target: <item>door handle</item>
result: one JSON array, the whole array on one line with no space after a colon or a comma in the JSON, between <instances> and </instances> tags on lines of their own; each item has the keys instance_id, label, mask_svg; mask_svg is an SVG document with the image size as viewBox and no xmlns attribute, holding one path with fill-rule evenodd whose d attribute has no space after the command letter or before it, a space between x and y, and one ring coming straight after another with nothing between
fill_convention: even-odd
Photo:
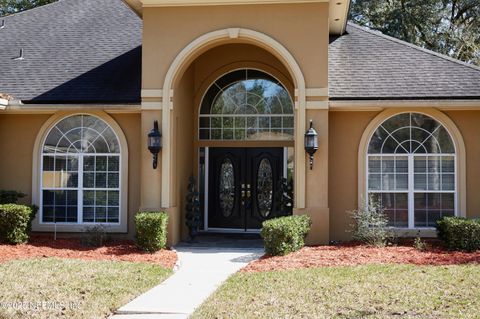
<instances>
[{"instance_id":1,"label":"door handle","mask_svg":"<svg viewBox=\"0 0 480 319\"><path fill-rule=\"evenodd\" d=\"M247 198L250 199L251 195L251 191L250 188L251 190L251 185L249 184L247 184Z\"/></svg>"}]
</instances>

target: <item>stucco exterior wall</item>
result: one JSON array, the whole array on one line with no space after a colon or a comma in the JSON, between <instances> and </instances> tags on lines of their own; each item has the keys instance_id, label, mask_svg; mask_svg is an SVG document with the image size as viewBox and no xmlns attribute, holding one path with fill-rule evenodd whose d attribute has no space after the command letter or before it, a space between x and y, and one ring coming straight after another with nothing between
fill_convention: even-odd
<instances>
[{"instance_id":1,"label":"stucco exterior wall","mask_svg":"<svg viewBox=\"0 0 480 319\"><path fill-rule=\"evenodd\" d=\"M457 126L462 134L466 148L466 170L467 192L467 207L466 216L470 218L480 218L480 152L480 110L476 111L449 111L445 112L453 121Z\"/></svg>"},{"instance_id":2,"label":"stucco exterior wall","mask_svg":"<svg viewBox=\"0 0 480 319\"><path fill-rule=\"evenodd\" d=\"M21 200L22 203L30 203L32 198L31 194L32 190L32 163L34 143L40 128L49 117L49 115L9 115L1 114L0 120L0 189L5 190L14 190L22 192L29 195Z\"/></svg>"},{"instance_id":3,"label":"stucco exterior wall","mask_svg":"<svg viewBox=\"0 0 480 319\"><path fill-rule=\"evenodd\" d=\"M330 216L330 240L347 240L351 238L351 234L346 231L350 228L351 221L347 211L355 209L358 205L358 151L361 137L366 127L381 112L373 111L361 111L357 112L351 111L343 112L329 112L329 119L329 192ZM480 146L478 139L480 135L480 110L478 111L448 111L444 112L456 125L463 137L466 148L467 207L466 216L471 218L480 216L480 198L474 194L480 191Z\"/></svg>"},{"instance_id":4,"label":"stucco exterior wall","mask_svg":"<svg viewBox=\"0 0 480 319\"><path fill-rule=\"evenodd\" d=\"M310 4L287 4L187 7L144 8L143 13L144 28L143 39L143 57L142 88L147 89L155 89L162 88L166 73L177 54L192 41L196 38L209 32L222 29L239 27L255 30L269 35L284 45L296 59L304 73L306 81L310 87L328 87L328 3L312 3ZM303 17L300 23L298 17Z\"/></svg>"},{"instance_id":5,"label":"stucco exterior wall","mask_svg":"<svg viewBox=\"0 0 480 319\"><path fill-rule=\"evenodd\" d=\"M35 140L43 124L49 119L51 115L45 114L0 114L0 189L7 190L17 190L29 195L20 202L30 205L32 198L32 167L33 153ZM138 142L145 140L140 135L140 114L111 114L111 117L118 123L125 135L127 140L129 153L128 178L128 237L133 238L134 234L134 225L133 220L135 212L138 211L140 203L140 163L139 159L140 149L143 145Z\"/></svg>"}]
</instances>

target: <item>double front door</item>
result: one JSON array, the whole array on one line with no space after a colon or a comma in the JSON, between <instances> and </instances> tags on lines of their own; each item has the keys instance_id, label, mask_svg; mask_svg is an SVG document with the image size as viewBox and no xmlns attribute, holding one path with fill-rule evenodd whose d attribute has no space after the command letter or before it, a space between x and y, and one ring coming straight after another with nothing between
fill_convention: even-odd
<instances>
[{"instance_id":1,"label":"double front door","mask_svg":"<svg viewBox=\"0 0 480 319\"><path fill-rule=\"evenodd\" d=\"M284 166L284 153L283 148L209 148L209 163L208 228L247 230L260 229L264 220L274 217L276 209L276 190L279 179L283 176Z\"/></svg>"}]
</instances>

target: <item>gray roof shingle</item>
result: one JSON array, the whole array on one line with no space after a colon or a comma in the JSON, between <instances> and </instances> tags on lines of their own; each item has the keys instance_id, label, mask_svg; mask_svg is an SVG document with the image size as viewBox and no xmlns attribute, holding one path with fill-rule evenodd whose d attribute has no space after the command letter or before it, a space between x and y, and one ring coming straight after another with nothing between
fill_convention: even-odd
<instances>
[{"instance_id":1,"label":"gray roof shingle","mask_svg":"<svg viewBox=\"0 0 480 319\"><path fill-rule=\"evenodd\" d=\"M139 101L141 88L141 55L142 21L120 0L61 0L54 3L2 18L5 22L5 27L0 30L1 45L0 50L0 92L8 94L25 102L44 103L52 102L59 103L127 103ZM22 48L24 52L24 60L14 60Z\"/></svg>"},{"instance_id":2,"label":"gray roof shingle","mask_svg":"<svg viewBox=\"0 0 480 319\"><path fill-rule=\"evenodd\" d=\"M120 0L60 0L54 3L3 18L6 27L0 30L1 45L0 50L0 91L26 103L140 103L142 20ZM349 23L346 35L332 40L329 47L329 78L330 98L334 100L367 99L480 99L480 68L476 67ZM19 55L20 49L24 49L24 60L13 60Z\"/></svg>"},{"instance_id":3,"label":"gray roof shingle","mask_svg":"<svg viewBox=\"0 0 480 319\"><path fill-rule=\"evenodd\" d=\"M385 35L378 32L368 30L352 23L348 23L347 30L348 34L331 41L329 48L329 80L330 98L339 100L358 99L480 99L480 68L462 62Z\"/></svg>"}]
</instances>

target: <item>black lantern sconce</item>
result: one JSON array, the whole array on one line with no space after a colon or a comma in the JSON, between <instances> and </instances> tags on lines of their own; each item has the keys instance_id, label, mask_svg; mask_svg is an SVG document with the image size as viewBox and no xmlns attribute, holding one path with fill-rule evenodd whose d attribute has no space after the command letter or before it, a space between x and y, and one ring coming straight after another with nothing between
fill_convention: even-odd
<instances>
[{"instance_id":1,"label":"black lantern sconce","mask_svg":"<svg viewBox=\"0 0 480 319\"><path fill-rule=\"evenodd\" d=\"M151 153L152 153L153 157L153 169L156 169L157 167L158 154L161 150L162 146L161 140L162 136L158 128L158 123L155 119L154 124L154 128L149 132L148 137L148 148Z\"/></svg>"},{"instance_id":2,"label":"black lantern sconce","mask_svg":"<svg viewBox=\"0 0 480 319\"><path fill-rule=\"evenodd\" d=\"M305 150L308 155L309 155L310 163L310 167L311 171L313 168L314 153L318 150L318 136L317 132L313 128L313 120L310 120L310 127L305 134Z\"/></svg>"}]
</instances>

